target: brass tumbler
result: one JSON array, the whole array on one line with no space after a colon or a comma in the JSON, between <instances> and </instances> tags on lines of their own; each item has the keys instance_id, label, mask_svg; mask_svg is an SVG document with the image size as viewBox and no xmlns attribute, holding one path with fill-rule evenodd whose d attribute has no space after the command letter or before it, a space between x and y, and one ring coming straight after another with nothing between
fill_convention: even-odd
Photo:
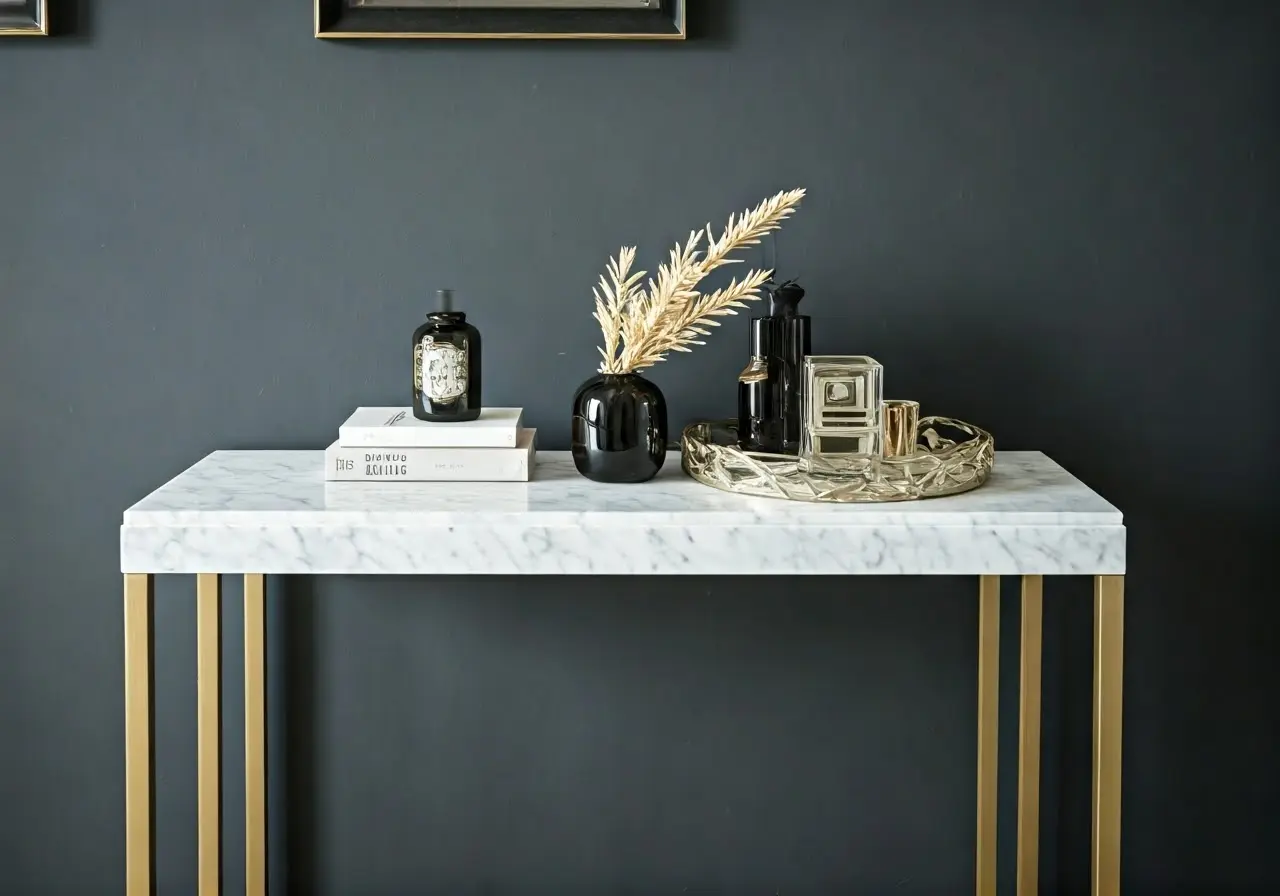
<instances>
[{"instance_id":1,"label":"brass tumbler","mask_svg":"<svg viewBox=\"0 0 1280 896\"><path fill-rule=\"evenodd\" d=\"M883 456L887 458L909 456L914 454L916 450L920 406L918 402L907 400L884 400L882 404L883 446Z\"/></svg>"}]
</instances>

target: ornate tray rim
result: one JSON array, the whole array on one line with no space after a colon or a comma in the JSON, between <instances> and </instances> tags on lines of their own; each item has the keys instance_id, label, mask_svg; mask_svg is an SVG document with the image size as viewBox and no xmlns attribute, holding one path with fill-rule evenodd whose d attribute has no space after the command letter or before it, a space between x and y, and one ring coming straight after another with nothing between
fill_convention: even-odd
<instances>
[{"instance_id":1,"label":"ornate tray rim","mask_svg":"<svg viewBox=\"0 0 1280 896\"><path fill-rule=\"evenodd\" d=\"M681 436L681 465L686 474L701 484L735 494L816 503L893 503L950 496L976 489L986 482L995 463L994 436L979 427L954 418L931 416L918 420L916 454L903 457L878 458L859 473L837 477L800 471L796 456L743 451L735 445L718 444L708 439L715 427L738 429L736 420L702 420L686 426ZM937 433L937 427L955 428L972 436L964 441L948 440Z\"/></svg>"}]
</instances>

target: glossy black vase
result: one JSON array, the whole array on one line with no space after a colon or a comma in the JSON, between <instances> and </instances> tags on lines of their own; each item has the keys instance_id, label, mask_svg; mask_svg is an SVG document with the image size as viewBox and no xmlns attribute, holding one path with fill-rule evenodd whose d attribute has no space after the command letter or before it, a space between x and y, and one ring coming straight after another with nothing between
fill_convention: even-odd
<instances>
[{"instance_id":1,"label":"glossy black vase","mask_svg":"<svg viewBox=\"0 0 1280 896\"><path fill-rule=\"evenodd\" d=\"M578 472L593 481L615 483L639 483L653 478L660 470L666 457L667 441L667 411L664 397L656 385L637 374L600 374L583 383L574 395L572 427L572 454Z\"/></svg>"}]
</instances>

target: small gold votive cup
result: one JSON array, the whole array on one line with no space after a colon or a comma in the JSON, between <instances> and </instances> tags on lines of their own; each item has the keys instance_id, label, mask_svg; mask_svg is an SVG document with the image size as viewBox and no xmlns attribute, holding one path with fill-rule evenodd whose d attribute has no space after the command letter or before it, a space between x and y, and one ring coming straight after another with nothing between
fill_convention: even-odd
<instances>
[{"instance_id":1,"label":"small gold votive cup","mask_svg":"<svg viewBox=\"0 0 1280 896\"><path fill-rule=\"evenodd\" d=\"M920 406L918 402L909 400L883 400L881 407L881 413L883 429L883 456L887 458L910 456L916 452L917 436Z\"/></svg>"}]
</instances>

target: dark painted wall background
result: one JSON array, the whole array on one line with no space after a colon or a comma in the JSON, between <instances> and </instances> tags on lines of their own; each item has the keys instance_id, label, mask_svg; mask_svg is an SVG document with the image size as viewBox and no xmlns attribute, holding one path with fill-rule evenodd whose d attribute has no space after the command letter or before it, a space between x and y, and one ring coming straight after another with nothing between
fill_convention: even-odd
<instances>
[{"instance_id":1,"label":"dark painted wall background","mask_svg":"<svg viewBox=\"0 0 1280 896\"><path fill-rule=\"evenodd\" d=\"M59 40L0 43L0 818L0 892L22 894L121 892L123 868L120 603L115 531L122 508L214 448L324 446L354 405L404 401L407 338L439 286L452 286L486 334L489 402L523 405L548 447L565 447L570 391L595 365L589 288L609 253L634 240L651 266L674 238L784 187L807 185L812 197L777 245L784 272L808 285L818 351L869 351L887 364L891 392L991 427L1004 448L1043 448L1126 510L1131 528L1124 786L1126 893L1257 892L1278 886L1274 577L1263 577L1274 545L1274 346L1280 213L1280 12L1272 2L694 2L694 41L684 46L503 44L333 45L312 40L307 3L83 2ZM959 893L972 885L976 587L965 581L705 581L624 579L273 582L273 879L293 892L354 894ZM1090 606L1087 580L1048 585L1043 846L1046 891L1087 888ZM158 614L159 866L162 893L191 893L195 867L193 582L162 579ZM678 422L730 410L746 335L732 325L708 346L657 371ZM227 879L242 887L238 588L227 589ZM1015 711L1016 602L1006 594L1006 706ZM1015 742L1003 748L1005 810L1011 810Z\"/></svg>"}]
</instances>

